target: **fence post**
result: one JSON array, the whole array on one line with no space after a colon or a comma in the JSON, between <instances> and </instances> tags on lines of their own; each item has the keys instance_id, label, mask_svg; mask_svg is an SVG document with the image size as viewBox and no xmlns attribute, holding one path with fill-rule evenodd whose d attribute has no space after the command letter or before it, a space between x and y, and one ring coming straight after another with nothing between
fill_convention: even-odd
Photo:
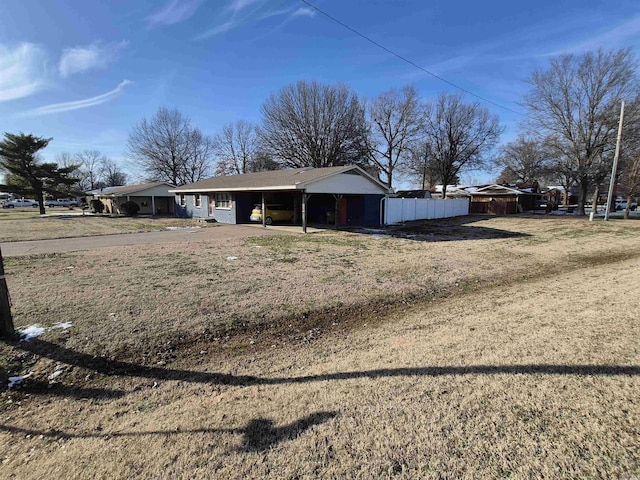
<instances>
[{"instance_id":1,"label":"fence post","mask_svg":"<svg viewBox=\"0 0 640 480\"><path fill-rule=\"evenodd\" d=\"M1 249L0 250L0 337L8 337L14 334L15 330L11 313L9 291L6 283L3 260Z\"/></svg>"}]
</instances>

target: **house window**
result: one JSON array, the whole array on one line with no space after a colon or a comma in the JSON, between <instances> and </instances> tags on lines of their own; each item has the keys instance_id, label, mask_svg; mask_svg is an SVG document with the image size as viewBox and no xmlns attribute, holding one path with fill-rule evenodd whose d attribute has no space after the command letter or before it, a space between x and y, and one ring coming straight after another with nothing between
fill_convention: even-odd
<instances>
[{"instance_id":1,"label":"house window","mask_svg":"<svg viewBox=\"0 0 640 480\"><path fill-rule=\"evenodd\" d=\"M216 193L215 196L215 207L218 208L225 208L230 209L232 205L231 193Z\"/></svg>"},{"instance_id":2,"label":"house window","mask_svg":"<svg viewBox=\"0 0 640 480\"><path fill-rule=\"evenodd\" d=\"M185 194L180 194L179 197L180 206L185 207L186 205L186 198Z\"/></svg>"},{"instance_id":3,"label":"house window","mask_svg":"<svg viewBox=\"0 0 640 480\"><path fill-rule=\"evenodd\" d=\"M198 208L200 208L202 203L201 196L200 194L194 194L194 206Z\"/></svg>"}]
</instances>

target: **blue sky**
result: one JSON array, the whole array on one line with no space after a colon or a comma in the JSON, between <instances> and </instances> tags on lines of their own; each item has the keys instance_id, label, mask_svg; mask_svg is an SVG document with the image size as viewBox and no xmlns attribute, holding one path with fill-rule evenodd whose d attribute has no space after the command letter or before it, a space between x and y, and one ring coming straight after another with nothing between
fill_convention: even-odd
<instances>
[{"instance_id":1,"label":"blue sky","mask_svg":"<svg viewBox=\"0 0 640 480\"><path fill-rule=\"evenodd\" d=\"M45 158L52 160L57 153L97 149L132 170L123 156L128 130L144 116L152 116L159 106L176 107L206 133L213 134L226 123L240 119L260 122L260 106L270 93L300 79L347 83L366 98L391 88L414 84L424 98L455 89L401 61L312 10L298 0L49 0L4 1L0 34L0 132L22 132L55 138L45 152ZM551 57L562 53L579 53L599 48L640 47L640 10L636 1L542 0L535 2L430 2L422 0L316 0L312 3L378 42L448 80L510 109L522 111L519 101L527 88L525 80L532 69L546 65ZM514 138L521 116L488 104L488 108L499 115L505 128L504 141ZM472 180L489 175L477 173L466 178Z\"/></svg>"}]
</instances>

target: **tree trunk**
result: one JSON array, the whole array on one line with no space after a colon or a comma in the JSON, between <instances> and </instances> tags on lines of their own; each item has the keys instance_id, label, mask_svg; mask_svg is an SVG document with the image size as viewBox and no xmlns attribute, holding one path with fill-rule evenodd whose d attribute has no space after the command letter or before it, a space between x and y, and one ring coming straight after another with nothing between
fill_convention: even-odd
<instances>
[{"instance_id":1,"label":"tree trunk","mask_svg":"<svg viewBox=\"0 0 640 480\"><path fill-rule=\"evenodd\" d=\"M597 204L599 196L600 190L600 189L599 185L596 185L592 202L592 211L594 215L598 213Z\"/></svg>"},{"instance_id":2,"label":"tree trunk","mask_svg":"<svg viewBox=\"0 0 640 480\"><path fill-rule=\"evenodd\" d=\"M579 185L578 206L578 215L585 216L585 207L587 196L587 191L589 186L588 182L583 182L581 181Z\"/></svg>"},{"instance_id":3,"label":"tree trunk","mask_svg":"<svg viewBox=\"0 0 640 480\"><path fill-rule=\"evenodd\" d=\"M39 213L40 215L44 215L46 212L44 202L43 193L41 192L40 191L37 195L37 199L39 206Z\"/></svg>"},{"instance_id":4,"label":"tree trunk","mask_svg":"<svg viewBox=\"0 0 640 480\"><path fill-rule=\"evenodd\" d=\"M8 337L14 334L15 331L10 306L9 294L6 282L2 254L0 249L0 337Z\"/></svg>"},{"instance_id":5,"label":"tree trunk","mask_svg":"<svg viewBox=\"0 0 640 480\"><path fill-rule=\"evenodd\" d=\"M447 184L445 183L443 183L442 190L442 198L445 199L446 197Z\"/></svg>"},{"instance_id":6,"label":"tree trunk","mask_svg":"<svg viewBox=\"0 0 640 480\"><path fill-rule=\"evenodd\" d=\"M629 219L629 214L631 206L632 200L633 202L633 197L630 195L628 195L627 198L627 204L624 213L624 218L625 220Z\"/></svg>"}]
</instances>

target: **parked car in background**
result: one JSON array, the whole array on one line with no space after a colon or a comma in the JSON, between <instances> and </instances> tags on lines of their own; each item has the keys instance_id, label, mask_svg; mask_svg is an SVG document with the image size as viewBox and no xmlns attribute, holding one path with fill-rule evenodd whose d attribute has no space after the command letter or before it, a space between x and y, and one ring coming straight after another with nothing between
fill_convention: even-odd
<instances>
[{"instance_id":1,"label":"parked car in background","mask_svg":"<svg viewBox=\"0 0 640 480\"><path fill-rule=\"evenodd\" d=\"M617 211L621 211L626 209L627 207L627 202L628 201L625 200L621 201L617 201L615 204L615 210ZM633 201L630 205L630 210L634 212L637 208L637 203Z\"/></svg>"},{"instance_id":2,"label":"parked car in background","mask_svg":"<svg viewBox=\"0 0 640 480\"><path fill-rule=\"evenodd\" d=\"M58 206L63 207L67 207L78 206L78 202L74 200L64 199L60 199L58 200L45 200L45 203L44 201L46 207L56 207Z\"/></svg>"},{"instance_id":3,"label":"parked car in background","mask_svg":"<svg viewBox=\"0 0 640 480\"><path fill-rule=\"evenodd\" d=\"M266 204L266 213L265 224L270 225L275 221L289 222L293 221L293 210L290 208L280 204ZM256 204L253 209L250 216L250 220L256 222L262 222L262 207L260 204Z\"/></svg>"},{"instance_id":4,"label":"parked car in background","mask_svg":"<svg viewBox=\"0 0 640 480\"><path fill-rule=\"evenodd\" d=\"M5 202L2 206L2 208L9 208L28 207L32 207L36 208L40 205L35 200L27 199L22 199L18 200L13 200Z\"/></svg>"}]
</instances>

